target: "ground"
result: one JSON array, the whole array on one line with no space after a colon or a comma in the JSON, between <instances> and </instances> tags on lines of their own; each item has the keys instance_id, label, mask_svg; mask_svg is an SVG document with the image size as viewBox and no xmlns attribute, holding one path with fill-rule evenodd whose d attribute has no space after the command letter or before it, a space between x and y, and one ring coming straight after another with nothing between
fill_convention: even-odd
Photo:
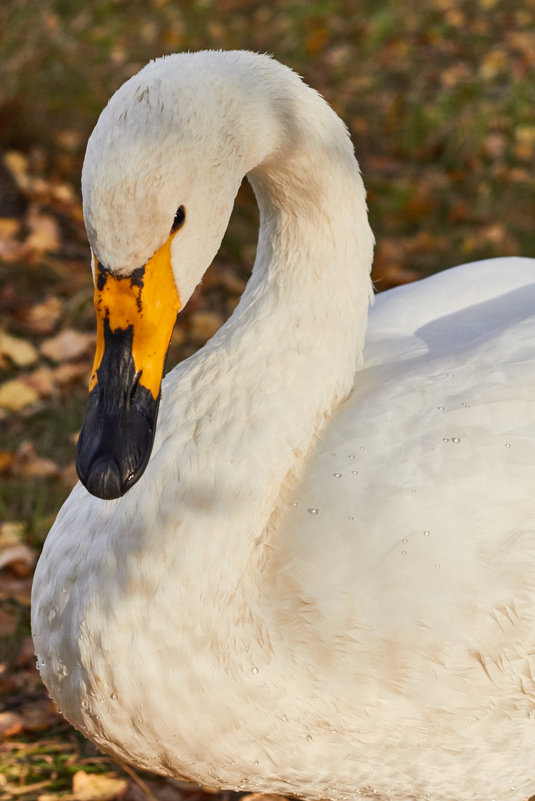
<instances>
[{"instance_id":1,"label":"ground","mask_svg":"<svg viewBox=\"0 0 535 801\"><path fill-rule=\"evenodd\" d=\"M383 0L274 0L269 4L255 0L97 0L89 5L82 0L4 0L0 9L0 59L4 68L0 96L0 617L0 801L63 798L99 801L115 798L199 799L206 791L138 775L104 757L63 721L38 680L29 633L29 598L33 568L51 522L76 479L74 468L75 442L82 419L95 338L89 261L82 216L79 181L85 141L108 95L150 58L180 50L210 48L247 48L274 54L321 91L349 126L367 185L371 220L378 241L373 275L378 291L466 261L500 255L535 255L535 102L535 6L532 0L432 0L408 4ZM250 190L244 184L220 255L182 315L173 335L169 366L196 350L231 313L247 279L254 256L257 216Z\"/></svg>"}]
</instances>

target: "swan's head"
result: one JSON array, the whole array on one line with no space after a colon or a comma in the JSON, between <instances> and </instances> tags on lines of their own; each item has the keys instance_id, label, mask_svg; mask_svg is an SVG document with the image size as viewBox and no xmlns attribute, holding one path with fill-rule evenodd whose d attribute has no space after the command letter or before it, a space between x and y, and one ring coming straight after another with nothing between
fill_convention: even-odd
<instances>
[{"instance_id":1,"label":"swan's head","mask_svg":"<svg viewBox=\"0 0 535 801\"><path fill-rule=\"evenodd\" d=\"M244 104L231 80L214 70L207 53L175 55L148 65L119 89L102 113L88 143L82 177L85 222L92 250L98 337L86 419L79 438L77 468L80 479L93 495L106 499L119 498L139 479L148 461L153 441L165 358L175 319L218 250L242 176L259 160L263 146L242 128L254 124L243 111ZM254 154L243 145L246 141L254 142Z\"/></svg>"}]
</instances>

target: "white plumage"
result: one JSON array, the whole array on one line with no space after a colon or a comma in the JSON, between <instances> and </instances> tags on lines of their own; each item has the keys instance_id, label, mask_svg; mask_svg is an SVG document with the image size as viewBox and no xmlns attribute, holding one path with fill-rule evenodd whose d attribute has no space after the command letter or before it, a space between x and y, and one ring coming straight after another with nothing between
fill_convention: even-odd
<instances>
[{"instance_id":1,"label":"white plumage","mask_svg":"<svg viewBox=\"0 0 535 801\"><path fill-rule=\"evenodd\" d=\"M165 242L177 206L184 204L187 221L170 248L175 281L184 304L216 252L243 174L248 174L259 202L261 227L254 273L233 316L204 348L166 376L154 451L144 476L124 497L109 502L92 497L79 483L59 514L37 567L33 593L33 631L42 677L67 718L103 749L144 768L227 788L270 791L336 801L360 796L387 800L521 801L535 792L535 260L508 258L467 265L377 297L366 332L373 239L367 220L364 192L346 130L328 106L291 71L263 55L206 52L173 56L152 63L124 85L106 107L88 144L83 180L85 218L93 251L110 270L128 276Z\"/></svg>"}]
</instances>

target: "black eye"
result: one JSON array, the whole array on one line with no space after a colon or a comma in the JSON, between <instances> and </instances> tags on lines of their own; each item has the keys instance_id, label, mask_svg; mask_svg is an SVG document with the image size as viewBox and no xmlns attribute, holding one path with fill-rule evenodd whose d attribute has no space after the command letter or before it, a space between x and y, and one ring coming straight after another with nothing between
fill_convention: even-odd
<instances>
[{"instance_id":1,"label":"black eye","mask_svg":"<svg viewBox=\"0 0 535 801\"><path fill-rule=\"evenodd\" d=\"M185 210L183 206L180 206L177 211L171 228L171 233L175 232L181 228L185 220Z\"/></svg>"}]
</instances>

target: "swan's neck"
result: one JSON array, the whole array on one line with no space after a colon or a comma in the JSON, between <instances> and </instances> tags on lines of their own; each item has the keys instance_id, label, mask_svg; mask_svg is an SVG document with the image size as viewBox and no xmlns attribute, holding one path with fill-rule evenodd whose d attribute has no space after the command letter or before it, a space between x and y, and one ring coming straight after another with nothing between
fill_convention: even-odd
<instances>
[{"instance_id":1,"label":"swan's neck","mask_svg":"<svg viewBox=\"0 0 535 801\"><path fill-rule=\"evenodd\" d=\"M171 407L187 394L189 419L195 420L195 436L190 453L182 457L196 468L181 475L181 495L192 508L192 526L201 518L210 528L211 543L207 544L206 527L202 534L203 560L214 545L214 565L220 558L220 548L231 549L237 576L251 571L251 557L260 556L273 514L279 510L286 489L299 474L305 457L330 414L349 395L362 351L371 291L370 273L373 239L367 219L364 189L345 129L334 113L314 94L313 101L324 116L312 124L313 131L293 129L291 145L268 158L248 174L260 206L260 232L254 272L240 303L230 320L193 360L185 374L180 367L167 403ZM197 498L204 468L210 484L210 515L206 514L206 491ZM219 525L224 541L217 544ZM197 514L204 503L203 515Z\"/></svg>"}]
</instances>

